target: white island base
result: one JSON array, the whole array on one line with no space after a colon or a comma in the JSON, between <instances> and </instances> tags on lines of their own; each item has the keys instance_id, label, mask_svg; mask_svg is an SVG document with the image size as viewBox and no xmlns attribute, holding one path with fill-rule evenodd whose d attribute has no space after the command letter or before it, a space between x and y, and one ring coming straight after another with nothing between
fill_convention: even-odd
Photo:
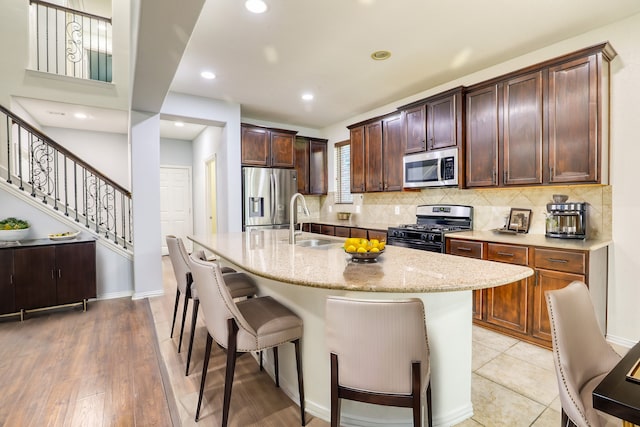
<instances>
[{"instance_id":1,"label":"white island base","mask_svg":"<svg viewBox=\"0 0 640 427\"><path fill-rule=\"evenodd\" d=\"M325 301L327 296L334 295L365 299L392 299L419 298L424 302L430 352L433 418L434 426L449 426L457 424L473 415L471 397L472 291L465 291L409 294L405 293L353 292L296 286L254 276L258 282L261 295L270 295L287 306L303 319L304 330L301 342L302 350L306 408L307 413L328 421L330 420L330 358L325 343ZM413 426L411 408L395 408L343 400L341 404L341 426L367 426L388 427ZM293 345L281 345L279 351L280 387L294 402L298 402L297 377ZM263 355L266 369L273 376L273 353L269 351ZM233 267L240 270L240 266Z\"/></svg>"}]
</instances>

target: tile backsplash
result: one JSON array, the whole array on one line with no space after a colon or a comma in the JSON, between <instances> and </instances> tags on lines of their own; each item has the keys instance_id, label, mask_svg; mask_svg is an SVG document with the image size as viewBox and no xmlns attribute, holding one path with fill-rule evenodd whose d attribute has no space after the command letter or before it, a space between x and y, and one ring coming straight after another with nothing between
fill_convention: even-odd
<instances>
[{"instance_id":1,"label":"tile backsplash","mask_svg":"<svg viewBox=\"0 0 640 427\"><path fill-rule=\"evenodd\" d=\"M503 227L511 208L532 209L529 234L545 234L546 204L552 202L552 194L564 194L569 196L568 202L587 202L587 227L590 238L611 238L612 198L610 185L574 185L564 186L476 189L432 188L415 191L380 193L354 194L354 204L334 204L334 194L330 192L327 196L317 197L306 197L311 211L320 218L335 218L337 212L352 212L352 219L360 218L368 223L395 224L415 223L415 209L418 204L452 204L469 205L474 207L474 230L488 230Z\"/></svg>"}]
</instances>

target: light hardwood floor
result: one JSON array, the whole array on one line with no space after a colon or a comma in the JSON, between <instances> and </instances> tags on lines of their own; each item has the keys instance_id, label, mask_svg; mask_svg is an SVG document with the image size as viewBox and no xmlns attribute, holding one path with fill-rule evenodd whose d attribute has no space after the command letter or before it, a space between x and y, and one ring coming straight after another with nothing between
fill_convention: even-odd
<instances>
[{"instance_id":1,"label":"light hardwood floor","mask_svg":"<svg viewBox=\"0 0 640 427\"><path fill-rule=\"evenodd\" d=\"M90 303L86 314L79 308L29 314L24 322L6 318L0 320L0 375L2 386L0 401L0 426L169 426L173 424L169 407L173 399L168 400L162 381L162 365L159 361L153 321L147 300L134 301L127 298Z\"/></svg>"}]
</instances>

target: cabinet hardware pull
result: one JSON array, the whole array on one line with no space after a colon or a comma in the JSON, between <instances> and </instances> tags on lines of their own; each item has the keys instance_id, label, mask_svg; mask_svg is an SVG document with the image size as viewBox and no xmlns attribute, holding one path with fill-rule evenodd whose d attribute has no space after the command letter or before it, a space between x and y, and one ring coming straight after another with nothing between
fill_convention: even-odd
<instances>
[{"instance_id":1,"label":"cabinet hardware pull","mask_svg":"<svg viewBox=\"0 0 640 427\"><path fill-rule=\"evenodd\" d=\"M55 279L55 274L54 270L51 270L51 278L54 279Z\"/></svg>"},{"instance_id":2,"label":"cabinet hardware pull","mask_svg":"<svg viewBox=\"0 0 640 427\"><path fill-rule=\"evenodd\" d=\"M505 170L503 173L503 182L506 183L507 183L508 175L507 171Z\"/></svg>"},{"instance_id":3,"label":"cabinet hardware pull","mask_svg":"<svg viewBox=\"0 0 640 427\"><path fill-rule=\"evenodd\" d=\"M496 184L497 182L497 172L494 168L492 171L492 184Z\"/></svg>"},{"instance_id":4,"label":"cabinet hardware pull","mask_svg":"<svg viewBox=\"0 0 640 427\"><path fill-rule=\"evenodd\" d=\"M568 263L568 260L564 259L547 258L548 261L556 263Z\"/></svg>"},{"instance_id":5,"label":"cabinet hardware pull","mask_svg":"<svg viewBox=\"0 0 640 427\"><path fill-rule=\"evenodd\" d=\"M536 270L535 271L534 286L537 286L538 284L539 276L539 272L540 271Z\"/></svg>"},{"instance_id":6,"label":"cabinet hardware pull","mask_svg":"<svg viewBox=\"0 0 640 427\"><path fill-rule=\"evenodd\" d=\"M13 274L11 274L10 277L10 284L13 285Z\"/></svg>"},{"instance_id":7,"label":"cabinet hardware pull","mask_svg":"<svg viewBox=\"0 0 640 427\"><path fill-rule=\"evenodd\" d=\"M514 254L513 253L499 252L498 251L498 255L509 257L514 257Z\"/></svg>"},{"instance_id":8,"label":"cabinet hardware pull","mask_svg":"<svg viewBox=\"0 0 640 427\"><path fill-rule=\"evenodd\" d=\"M58 278L61 278L61 271L62 270L58 269Z\"/></svg>"},{"instance_id":9,"label":"cabinet hardware pull","mask_svg":"<svg viewBox=\"0 0 640 427\"><path fill-rule=\"evenodd\" d=\"M471 251L471 248L464 247L460 247L457 249L461 251L465 251L467 252Z\"/></svg>"}]
</instances>

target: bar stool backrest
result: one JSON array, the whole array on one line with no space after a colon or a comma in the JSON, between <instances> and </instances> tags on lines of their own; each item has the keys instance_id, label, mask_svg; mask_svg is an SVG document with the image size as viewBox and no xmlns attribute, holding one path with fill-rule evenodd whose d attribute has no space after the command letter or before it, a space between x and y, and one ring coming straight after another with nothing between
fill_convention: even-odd
<instances>
[{"instance_id":1,"label":"bar stool backrest","mask_svg":"<svg viewBox=\"0 0 640 427\"><path fill-rule=\"evenodd\" d=\"M423 390L427 387L430 371L428 345L424 306L420 299L410 299L386 301L374 300L362 300L338 297L328 297L326 304L326 339L329 352L338 354L339 366L338 370L340 386L377 393L410 394L412 390L411 365L415 361L421 362L421 386Z\"/></svg>"}]
</instances>

